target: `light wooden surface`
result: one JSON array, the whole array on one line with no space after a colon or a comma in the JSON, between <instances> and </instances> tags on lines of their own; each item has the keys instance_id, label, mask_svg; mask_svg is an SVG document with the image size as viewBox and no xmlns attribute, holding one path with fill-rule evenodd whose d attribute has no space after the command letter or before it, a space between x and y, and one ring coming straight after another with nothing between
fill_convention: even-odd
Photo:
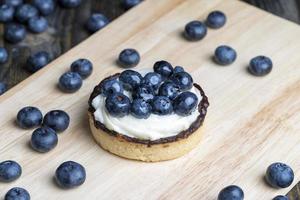
<instances>
[{"instance_id":1,"label":"light wooden surface","mask_svg":"<svg viewBox=\"0 0 300 200\"><path fill-rule=\"evenodd\" d=\"M300 34L300 28L294 24L237 1L209 0L149 0L121 17L107 27L53 62L49 66L30 77L0 97L0 160L14 159L23 166L23 176L12 184L0 184L0 196L4 194L10 187L21 186L29 190L33 199L169 199L201 199L214 200L221 189L229 184L237 184L243 188L247 199L270 199L277 194L285 194L292 187L281 190L275 190L265 185L263 178L264 172L269 164L276 161L286 162L292 166L296 175L294 185L299 180L300 124L300 73L299 62L300 42L296 42ZM99 148L92 139L88 126L87 113L87 100L94 86L103 78L121 69L114 64L119 52L125 47L134 47L142 54L142 60L137 68L149 68L156 60L165 59L176 65L182 65L192 74L196 82L200 83L207 93L211 104L205 123L205 135L198 148L187 155L176 160L152 164L126 160L112 155ZM64 109L71 115L71 127L59 136L59 145L48 154L40 154L31 150L28 145L32 130L22 130L15 126L14 122L17 111L28 104L39 107L44 113L52 109ZM56 87L57 80L61 74L67 70L71 62L80 57L90 58L96 66L93 75L85 81L79 92L72 94L61 93ZM203 20L209 12L216 9L224 11L228 17L228 22L225 27L219 30L209 30L206 38L199 42L188 42L181 37L181 31L186 23L195 19ZM57 166L65 160L73 160L83 164L87 171L87 180L81 187L71 190L62 190L53 183L53 175ZM271 74L261 79L247 74L246 67L250 59L260 53L271 57L275 65ZM238 59L231 67L221 67L216 65L210 60L215 48L221 44L229 44L238 51Z\"/></svg>"}]
</instances>

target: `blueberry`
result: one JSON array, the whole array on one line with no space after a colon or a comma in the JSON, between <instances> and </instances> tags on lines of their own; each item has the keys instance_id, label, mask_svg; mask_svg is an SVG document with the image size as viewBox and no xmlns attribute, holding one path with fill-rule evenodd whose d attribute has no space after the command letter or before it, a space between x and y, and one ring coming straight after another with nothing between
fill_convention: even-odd
<instances>
[{"instance_id":1,"label":"blueberry","mask_svg":"<svg viewBox=\"0 0 300 200\"><path fill-rule=\"evenodd\" d=\"M91 15L88 19L86 23L86 28L89 32L94 33L100 30L106 26L109 22L108 18L107 17L100 13L95 13Z\"/></svg>"},{"instance_id":2,"label":"blueberry","mask_svg":"<svg viewBox=\"0 0 300 200\"><path fill-rule=\"evenodd\" d=\"M46 31L48 27L48 22L46 18L42 16L38 16L34 17L33 16L30 20L29 18L28 24L28 28L31 32L36 33L41 33Z\"/></svg>"},{"instance_id":3,"label":"blueberry","mask_svg":"<svg viewBox=\"0 0 300 200\"><path fill-rule=\"evenodd\" d=\"M7 91L7 87L5 83L1 82L0 83L0 96L3 94Z\"/></svg>"},{"instance_id":4,"label":"blueberry","mask_svg":"<svg viewBox=\"0 0 300 200\"><path fill-rule=\"evenodd\" d=\"M32 133L31 140L31 147L38 152L43 153L49 152L51 150L56 146L58 142L58 138L56 133L52 128L46 127L42 127L37 129Z\"/></svg>"},{"instance_id":5,"label":"blueberry","mask_svg":"<svg viewBox=\"0 0 300 200\"><path fill-rule=\"evenodd\" d=\"M233 63L236 59L237 58L237 54L235 50L232 48L228 46L224 45L220 46L215 50L215 52L214 59L217 64L224 65L229 65Z\"/></svg>"},{"instance_id":6,"label":"blueberry","mask_svg":"<svg viewBox=\"0 0 300 200\"><path fill-rule=\"evenodd\" d=\"M123 7L127 10L139 4L139 2L140 4L142 0L123 0L122 3Z\"/></svg>"},{"instance_id":7,"label":"blueberry","mask_svg":"<svg viewBox=\"0 0 300 200\"><path fill-rule=\"evenodd\" d=\"M71 64L71 71L76 72L80 75L83 79L86 78L92 74L93 68L93 64L87 59L79 59L75 61Z\"/></svg>"},{"instance_id":8,"label":"blueberry","mask_svg":"<svg viewBox=\"0 0 300 200\"><path fill-rule=\"evenodd\" d=\"M23 0L4 0L4 3L11 6L15 7L19 6L23 4Z\"/></svg>"},{"instance_id":9,"label":"blueberry","mask_svg":"<svg viewBox=\"0 0 300 200\"><path fill-rule=\"evenodd\" d=\"M33 0L33 4L39 11L42 15L47 16L53 13L55 8L55 4L54 0Z\"/></svg>"},{"instance_id":10,"label":"blueberry","mask_svg":"<svg viewBox=\"0 0 300 200\"><path fill-rule=\"evenodd\" d=\"M40 51L30 56L27 60L26 66L26 70L32 73L33 73L39 70L45 66L50 62L50 57L48 53L44 51Z\"/></svg>"},{"instance_id":11,"label":"blueberry","mask_svg":"<svg viewBox=\"0 0 300 200\"><path fill-rule=\"evenodd\" d=\"M172 100L175 99L180 92L180 90L179 86L174 83L170 81L167 81L165 82L161 85L159 89L159 93L157 93L161 96L165 96Z\"/></svg>"},{"instance_id":12,"label":"blueberry","mask_svg":"<svg viewBox=\"0 0 300 200\"><path fill-rule=\"evenodd\" d=\"M55 176L56 180L59 186L63 187L64 188L71 188L76 187L81 185L85 182L86 176L86 172L84 167L80 164L76 162L72 161L68 161L63 163L56 169Z\"/></svg>"},{"instance_id":13,"label":"blueberry","mask_svg":"<svg viewBox=\"0 0 300 200\"><path fill-rule=\"evenodd\" d=\"M103 95L107 96L117 93L123 93L124 89L123 90L123 85L116 79L108 79L103 82L101 86L101 90L102 94L105 94Z\"/></svg>"},{"instance_id":14,"label":"blueberry","mask_svg":"<svg viewBox=\"0 0 300 200\"><path fill-rule=\"evenodd\" d=\"M115 94L108 96L105 101L105 106L109 114L115 117L123 117L129 114L130 108L130 99L125 95L121 93L115 93Z\"/></svg>"},{"instance_id":15,"label":"blueberry","mask_svg":"<svg viewBox=\"0 0 300 200\"><path fill-rule=\"evenodd\" d=\"M161 75L163 77L161 78L166 78L170 77L173 73L173 68L171 64L169 62L165 61L159 61L155 63L153 69L154 67L154 72L155 72Z\"/></svg>"},{"instance_id":16,"label":"blueberry","mask_svg":"<svg viewBox=\"0 0 300 200\"><path fill-rule=\"evenodd\" d=\"M74 8L78 7L81 3L83 1L79 0L59 0L60 5L66 8Z\"/></svg>"},{"instance_id":17,"label":"blueberry","mask_svg":"<svg viewBox=\"0 0 300 200\"><path fill-rule=\"evenodd\" d=\"M147 102L151 102L154 98L155 97L155 93L154 89L150 86L148 85L144 85L144 84L135 89L132 95L134 99L138 99L138 98L142 99Z\"/></svg>"},{"instance_id":18,"label":"blueberry","mask_svg":"<svg viewBox=\"0 0 300 200\"><path fill-rule=\"evenodd\" d=\"M272 68L273 68L273 64L271 59L265 56L258 56L252 59L251 60L248 69L250 73L256 76L262 76L266 75L271 72Z\"/></svg>"},{"instance_id":19,"label":"blueberry","mask_svg":"<svg viewBox=\"0 0 300 200\"><path fill-rule=\"evenodd\" d=\"M229 186L221 190L218 196L218 200L243 200L244 198L244 194L243 190L239 187L234 185L230 185L232 186Z\"/></svg>"},{"instance_id":20,"label":"blueberry","mask_svg":"<svg viewBox=\"0 0 300 200\"><path fill-rule=\"evenodd\" d=\"M29 106L27 107L25 107L20 110L17 115L17 121L18 125L22 128L29 129L27 128L32 128L41 124L43 119L43 117L41 112L38 108Z\"/></svg>"},{"instance_id":21,"label":"blueberry","mask_svg":"<svg viewBox=\"0 0 300 200\"><path fill-rule=\"evenodd\" d=\"M14 14L14 7L7 4L4 4L0 6L0 22L1 22L5 23L13 20Z\"/></svg>"},{"instance_id":22,"label":"blueberry","mask_svg":"<svg viewBox=\"0 0 300 200\"><path fill-rule=\"evenodd\" d=\"M14 161L9 160L0 163L0 182L11 182L17 179L21 176L22 172L22 168L21 167L18 163Z\"/></svg>"},{"instance_id":23,"label":"blueberry","mask_svg":"<svg viewBox=\"0 0 300 200\"><path fill-rule=\"evenodd\" d=\"M286 196L280 195L277 196L272 199L275 200L288 200L290 199Z\"/></svg>"},{"instance_id":24,"label":"blueberry","mask_svg":"<svg viewBox=\"0 0 300 200\"><path fill-rule=\"evenodd\" d=\"M266 172L265 178L266 178L267 183L271 186L275 188L284 188L289 187L292 183L294 179L294 173L292 169L287 165L283 163L281 163L277 162L279 163L274 163L269 166Z\"/></svg>"},{"instance_id":25,"label":"blueberry","mask_svg":"<svg viewBox=\"0 0 300 200\"><path fill-rule=\"evenodd\" d=\"M137 88L141 83L142 82L142 78L141 74L135 71L131 70L125 70L120 74L119 79L123 84L126 90L133 90Z\"/></svg>"},{"instance_id":26,"label":"blueberry","mask_svg":"<svg viewBox=\"0 0 300 200\"><path fill-rule=\"evenodd\" d=\"M7 62L8 60L8 54L7 50L3 47L0 47L0 64L3 64Z\"/></svg>"},{"instance_id":27,"label":"blueberry","mask_svg":"<svg viewBox=\"0 0 300 200\"><path fill-rule=\"evenodd\" d=\"M185 37L190 40L193 41L201 40L202 39L206 36L207 32L207 28L205 24L199 21L191 21L193 22L189 22L185 27Z\"/></svg>"},{"instance_id":28,"label":"blueberry","mask_svg":"<svg viewBox=\"0 0 300 200\"><path fill-rule=\"evenodd\" d=\"M11 189L6 193L4 200L30 200L30 195L27 190L23 189L24 188L15 187Z\"/></svg>"},{"instance_id":29,"label":"blueberry","mask_svg":"<svg viewBox=\"0 0 300 200\"><path fill-rule=\"evenodd\" d=\"M176 66L173 71L173 73L184 72L184 68L180 66Z\"/></svg>"},{"instance_id":30,"label":"blueberry","mask_svg":"<svg viewBox=\"0 0 300 200\"><path fill-rule=\"evenodd\" d=\"M216 29L220 28L225 25L226 21L226 17L224 13L220 11L214 11L212 12L208 15L208 16L206 20L206 25L211 28Z\"/></svg>"},{"instance_id":31,"label":"blueberry","mask_svg":"<svg viewBox=\"0 0 300 200\"><path fill-rule=\"evenodd\" d=\"M172 113L173 112L173 108L171 100L167 97L163 96L157 96L153 99L152 106L152 111L154 114L163 115L167 115Z\"/></svg>"},{"instance_id":32,"label":"blueberry","mask_svg":"<svg viewBox=\"0 0 300 200\"><path fill-rule=\"evenodd\" d=\"M58 85L61 90L65 92L71 93L76 91L80 89L82 85L82 79L81 77L78 73L74 72L65 72L59 79L59 81Z\"/></svg>"},{"instance_id":33,"label":"blueberry","mask_svg":"<svg viewBox=\"0 0 300 200\"><path fill-rule=\"evenodd\" d=\"M191 75L186 72L178 72L180 73L176 73L171 76L170 79L172 81L177 85L178 85L181 91L185 91L191 89L193 85L193 80L191 76Z\"/></svg>"},{"instance_id":34,"label":"blueberry","mask_svg":"<svg viewBox=\"0 0 300 200\"><path fill-rule=\"evenodd\" d=\"M175 99L173 104L175 113L181 116L187 116L191 114L197 107L198 103L198 98L194 93L187 91L189 92L184 92L178 95Z\"/></svg>"},{"instance_id":35,"label":"blueberry","mask_svg":"<svg viewBox=\"0 0 300 200\"><path fill-rule=\"evenodd\" d=\"M162 82L162 78L161 75L155 72L151 72L147 73L144 77L142 81L143 84L150 86L155 90L158 89Z\"/></svg>"},{"instance_id":36,"label":"blueberry","mask_svg":"<svg viewBox=\"0 0 300 200\"><path fill-rule=\"evenodd\" d=\"M17 8L15 14L16 19L20 22L22 23L26 23L27 22L33 17L34 17L38 16L38 12L37 8L30 4L23 4L18 7Z\"/></svg>"},{"instance_id":37,"label":"blueberry","mask_svg":"<svg viewBox=\"0 0 300 200\"><path fill-rule=\"evenodd\" d=\"M121 66L125 68L129 68L134 67L140 62L140 56L138 52L134 49L124 49L119 55L118 61Z\"/></svg>"},{"instance_id":38,"label":"blueberry","mask_svg":"<svg viewBox=\"0 0 300 200\"><path fill-rule=\"evenodd\" d=\"M25 26L22 25L17 23L12 23L5 25L4 32L4 38L9 42L15 44L19 42L20 42L25 39L27 33L26 30Z\"/></svg>"},{"instance_id":39,"label":"blueberry","mask_svg":"<svg viewBox=\"0 0 300 200\"><path fill-rule=\"evenodd\" d=\"M135 117L141 119L146 119L150 116L152 108L150 104L143 99L134 99L131 106L131 114Z\"/></svg>"},{"instance_id":40,"label":"blueberry","mask_svg":"<svg viewBox=\"0 0 300 200\"><path fill-rule=\"evenodd\" d=\"M49 127L54 130L58 132L60 132L65 131L68 127L70 122L70 118L68 114L65 112L61 110L53 110L49 112L45 115L43 122L43 125Z\"/></svg>"}]
</instances>

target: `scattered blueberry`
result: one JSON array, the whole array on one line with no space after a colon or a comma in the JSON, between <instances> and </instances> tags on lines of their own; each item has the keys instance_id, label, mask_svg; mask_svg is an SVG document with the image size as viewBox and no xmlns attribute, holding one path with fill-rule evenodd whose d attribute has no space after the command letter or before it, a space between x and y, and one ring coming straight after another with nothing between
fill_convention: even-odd
<instances>
[{"instance_id":1,"label":"scattered blueberry","mask_svg":"<svg viewBox=\"0 0 300 200\"><path fill-rule=\"evenodd\" d=\"M81 3L83 1L79 0L59 0L59 2L61 5L62 6L66 8L74 8L78 7Z\"/></svg>"},{"instance_id":2,"label":"scattered blueberry","mask_svg":"<svg viewBox=\"0 0 300 200\"><path fill-rule=\"evenodd\" d=\"M122 3L123 7L127 10L139 4L139 2L140 4L142 0L123 0Z\"/></svg>"},{"instance_id":3,"label":"scattered blueberry","mask_svg":"<svg viewBox=\"0 0 300 200\"><path fill-rule=\"evenodd\" d=\"M175 99L180 92L180 90L179 86L174 83L170 81L167 81L165 82L160 86L159 91L159 95L161 96L165 96L172 100Z\"/></svg>"},{"instance_id":4,"label":"scattered blueberry","mask_svg":"<svg viewBox=\"0 0 300 200\"><path fill-rule=\"evenodd\" d=\"M49 127L55 131L60 132L61 132L67 129L69 125L70 121L70 119L69 115L65 112L61 110L53 110L49 112L45 115L43 122L43 125Z\"/></svg>"},{"instance_id":5,"label":"scattered blueberry","mask_svg":"<svg viewBox=\"0 0 300 200\"><path fill-rule=\"evenodd\" d=\"M58 138L56 133L52 128L46 127L42 127L37 129L32 133L31 140L31 144L32 148L38 152L43 153L49 152L51 150L56 146L58 142Z\"/></svg>"},{"instance_id":6,"label":"scattered blueberry","mask_svg":"<svg viewBox=\"0 0 300 200\"><path fill-rule=\"evenodd\" d=\"M93 64L87 59L79 59L75 61L71 64L71 71L76 72L80 75L83 79L86 78L92 74L93 68Z\"/></svg>"},{"instance_id":7,"label":"scattered blueberry","mask_svg":"<svg viewBox=\"0 0 300 200\"><path fill-rule=\"evenodd\" d=\"M109 79L107 80L106 80L102 83L101 88L101 92L106 96L107 96L117 93L123 93L124 89L123 90L123 85L116 79Z\"/></svg>"},{"instance_id":8,"label":"scattered blueberry","mask_svg":"<svg viewBox=\"0 0 300 200\"><path fill-rule=\"evenodd\" d=\"M33 17L29 19L28 24L28 28L31 32L36 33L41 33L46 31L48 27L48 22L46 18L42 16L35 16L37 17Z\"/></svg>"},{"instance_id":9,"label":"scattered blueberry","mask_svg":"<svg viewBox=\"0 0 300 200\"><path fill-rule=\"evenodd\" d=\"M157 96L153 99L152 106L152 111L154 114L163 115L167 115L172 113L173 112L173 108L171 100L167 97L163 96Z\"/></svg>"},{"instance_id":10,"label":"scattered blueberry","mask_svg":"<svg viewBox=\"0 0 300 200\"><path fill-rule=\"evenodd\" d=\"M160 84L162 83L162 79L161 75L155 72L150 72L148 73L144 76L144 77L142 81L143 84L150 86L155 90L159 88Z\"/></svg>"},{"instance_id":11,"label":"scattered blueberry","mask_svg":"<svg viewBox=\"0 0 300 200\"><path fill-rule=\"evenodd\" d=\"M10 5L6 4L4 4L0 6L0 22L1 22L5 23L13 20L14 14L14 7Z\"/></svg>"},{"instance_id":12,"label":"scattered blueberry","mask_svg":"<svg viewBox=\"0 0 300 200\"><path fill-rule=\"evenodd\" d=\"M169 62L165 61L159 61L155 63L153 69L154 67L154 72L155 72L161 75L163 77L161 78L166 78L170 77L173 73L173 68L171 64Z\"/></svg>"},{"instance_id":13,"label":"scattered blueberry","mask_svg":"<svg viewBox=\"0 0 300 200\"><path fill-rule=\"evenodd\" d=\"M19 5L23 4L23 0L4 0L4 3L8 5L10 5L14 7L21 6Z\"/></svg>"},{"instance_id":14,"label":"scattered blueberry","mask_svg":"<svg viewBox=\"0 0 300 200\"><path fill-rule=\"evenodd\" d=\"M208 16L206 20L206 25L211 28L216 29L220 28L225 25L227 19L226 18L225 14L223 12L219 11L215 11L211 12Z\"/></svg>"},{"instance_id":15,"label":"scattered blueberry","mask_svg":"<svg viewBox=\"0 0 300 200\"><path fill-rule=\"evenodd\" d=\"M181 91L185 91L191 89L193 85L193 80L190 74L186 72L178 72L180 73L176 73L171 76L170 79L172 81L177 85L178 85Z\"/></svg>"},{"instance_id":16,"label":"scattered blueberry","mask_svg":"<svg viewBox=\"0 0 300 200\"><path fill-rule=\"evenodd\" d=\"M290 199L286 196L280 195L277 196L272 199L275 200L288 200Z\"/></svg>"},{"instance_id":17,"label":"scattered blueberry","mask_svg":"<svg viewBox=\"0 0 300 200\"><path fill-rule=\"evenodd\" d=\"M154 98L155 97L155 93L154 89L150 86L148 85L144 85L144 84L135 89L132 95L134 99L142 99L147 102L151 102Z\"/></svg>"},{"instance_id":18,"label":"scattered blueberry","mask_svg":"<svg viewBox=\"0 0 300 200\"><path fill-rule=\"evenodd\" d=\"M185 27L185 37L190 40L195 41L203 39L206 35L207 33L207 29L205 24L199 21L191 21L193 22L189 22Z\"/></svg>"},{"instance_id":19,"label":"scattered blueberry","mask_svg":"<svg viewBox=\"0 0 300 200\"><path fill-rule=\"evenodd\" d=\"M63 163L56 169L55 176L56 180L59 186L63 187L64 188L73 188L81 185L85 182L86 176L86 172L84 167L80 164L76 162L72 161L68 161Z\"/></svg>"},{"instance_id":20,"label":"scattered blueberry","mask_svg":"<svg viewBox=\"0 0 300 200\"><path fill-rule=\"evenodd\" d=\"M125 70L120 74L119 79L123 84L124 88L127 90L133 90L137 88L141 83L142 81L142 77L140 73L132 70Z\"/></svg>"},{"instance_id":21,"label":"scattered blueberry","mask_svg":"<svg viewBox=\"0 0 300 200\"><path fill-rule=\"evenodd\" d=\"M0 163L0 182L11 182L17 179L21 176L22 172L22 168L21 167L18 163L14 161L9 160Z\"/></svg>"},{"instance_id":22,"label":"scattered blueberry","mask_svg":"<svg viewBox=\"0 0 300 200\"><path fill-rule=\"evenodd\" d=\"M152 108L150 104L143 99L134 99L131 106L131 114L135 117L141 119L146 119L150 116Z\"/></svg>"},{"instance_id":23,"label":"scattered blueberry","mask_svg":"<svg viewBox=\"0 0 300 200\"><path fill-rule=\"evenodd\" d=\"M106 26L109 22L109 21L107 17L100 13L95 13L91 15L88 19L86 23L86 27L89 32L94 33L100 30Z\"/></svg>"},{"instance_id":24,"label":"scattered blueberry","mask_svg":"<svg viewBox=\"0 0 300 200\"><path fill-rule=\"evenodd\" d=\"M3 64L7 62L8 58L8 54L7 50L3 47L0 47L0 64Z\"/></svg>"},{"instance_id":25,"label":"scattered blueberry","mask_svg":"<svg viewBox=\"0 0 300 200\"><path fill-rule=\"evenodd\" d=\"M108 96L105 101L105 106L107 110L110 114L111 115L115 117L123 117L129 114L130 108L130 99L125 95L121 93L115 93L115 94Z\"/></svg>"},{"instance_id":26,"label":"scattered blueberry","mask_svg":"<svg viewBox=\"0 0 300 200\"><path fill-rule=\"evenodd\" d=\"M11 189L6 193L4 200L30 200L30 195L27 190L23 189L24 188L15 187Z\"/></svg>"},{"instance_id":27,"label":"scattered blueberry","mask_svg":"<svg viewBox=\"0 0 300 200\"><path fill-rule=\"evenodd\" d=\"M194 93L187 91L189 92L184 92L180 94L175 98L173 106L174 106L174 110L176 114L183 116L187 116L191 114L197 107L198 103L198 98Z\"/></svg>"},{"instance_id":28,"label":"scattered blueberry","mask_svg":"<svg viewBox=\"0 0 300 200\"><path fill-rule=\"evenodd\" d=\"M11 23L6 25L5 24L4 33L4 38L9 42L14 44L20 42L25 39L27 33L26 30L25 26L22 25L17 23Z\"/></svg>"},{"instance_id":29,"label":"scattered blueberry","mask_svg":"<svg viewBox=\"0 0 300 200\"><path fill-rule=\"evenodd\" d=\"M5 83L1 82L0 83L0 96L3 94L7 91L7 87Z\"/></svg>"},{"instance_id":30,"label":"scattered blueberry","mask_svg":"<svg viewBox=\"0 0 300 200\"><path fill-rule=\"evenodd\" d=\"M129 68L134 67L140 62L140 56L138 52L134 49L124 49L119 55L118 61L121 66L125 68Z\"/></svg>"},{"instance_id":31,"label":"scattered blueberry","mask_svg":"<svg viewBox=\"0 0 300 200\"><path fill-rule=\"evenodd\" d=\"M268 168L266 172L266 176L265 176L267 183L271 186L275 188L284 188L289 187L292 183L294 179L294 174L292 168L287 165L283 163L272 163Z\"/></svg>"},{"instance_id":32,"label":"scattered blueberry","mask_svg":"<svg viewBox=\"0 0 300 200\"><path fill-rule=\"evenodd\" d=\"M220 46L215 50L215 53L214 58L217 64L224 65L229 65L233 63L236 59L237 58L237 54L235 50L232 48L228 46L224 45Z\"/></svg>"},{"instance_id":33,"label":"scattered blueberry","mask_svg":"<svg viewBox=\"0 0 300 200\"><path fill-rule=\"evenodd\" d=\"M272 68L273 68L273 64L271 59L265 56L258 56L252 59L251 60L248 69L250 73L256 76L262 76L266 75L271 72Z\"/></svg>"},{"instance_id":34,"label":"scattered blueberry","mask_svg":"<svg viewBox=\"0 0 300 200\"><path fill-rule=\"evenodd\" d=\"M184 68L180 66L176 66L173 71L173 73L184 72Z\"/></svg>"},{"instance_id":35,"label":"scattered blueberry","mask_svg":"<svg viewBox=\"0 0 300 200\"><path fill-rule=\"evenodd\" d=\"M17 121L18 125L22 128L29 129L27 128L32 128L41 124L43 119L43 116L41 112L38 108L29 106L27 107L25 107L20 110L17 115Z\"/></svg>"},{"instance_id":36,"label":"scattered blueberry","mask_svg":"<svg viewBox=\"0 0 300 200\"><path fill-rule=\"evenodd\" d=\"M55 4L54 0L33 0L33 4L39 11L42 15L47 16L53 13L55 8Z\"/></svg>"},{"instance_id":37,"label":"scattered blueberry","mask_svg":"<svg viewBox=\"0 0 300 200\"><path fill-rule=\"evenodd\" d=\"M17 19L19 22L24 23L28 22L32 17L38 16L38 12L37 8L30 4L23 4L18 7L17 8L15 14L16 19Z\"/></svg>"},{"instance_id":38,"label":"scattered blueberry","mask_svg":"<svg viewBox=\"0 0 300 200\"><path fill-rule=\"evenodd\" d=\"M218 200L243 200L244 198L244 194L243 190L239 187L234 185L230 185L232 186L229 186L221 190L218 196Z\"/></svg>"},{"instance_id":39,"label":"scattered blueberry","mask_svg":"<svg viewBox=\"0 0 300 200\"><path fill-rule=\"evenodd\" d=\"M80 75L78 73L74 72L65 72L59 79L58 87L59 85L59 87L62 91L71 93L76 91L80 89L82 85L82 79Z\"/></svg>"},{"instance_id":40,"label":"scattered blueberry","mask_svg":"<svg viewBox=\"0 0 300 200\"><path fill-rule=\"evenodd\" d=\"M40 51L30 56L27 60L26 67L25 67L27 71L33 73L39 70L45 66L50 62L50 57L48 53L44 51Z\"/></svg>"}]
</instances>

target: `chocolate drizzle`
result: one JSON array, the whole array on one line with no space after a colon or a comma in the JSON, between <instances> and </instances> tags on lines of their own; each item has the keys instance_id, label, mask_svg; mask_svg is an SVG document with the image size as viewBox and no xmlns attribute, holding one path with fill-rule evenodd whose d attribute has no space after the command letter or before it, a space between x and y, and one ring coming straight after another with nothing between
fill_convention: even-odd
<instances>
[{"instance_id":1,"label":"chocolate drizzle","mask_svg":"<svg viewBox=\"0 0 300 200\"><path fill-rule=\"evenodd\" d=\"M119 133L112 130L107 129L105 125L99 121L95 120L94 115L95 110L92 104L93 99L100 94L101 94L101 86L105 80L108 80L116 78L121 74L118 73L116 74L108 77L101 81L94 89L91 95L90 96L88 104L89 104L89 108L88 110L93 118L94 124L97 129L101 129L102 130L108 134L124 140L128 142L131 142L143 144L149 146L157 144L161 144L173 142L182 139L186 138L194 132L202 125L206 115L209 104L208 99L203 90L198 84L194 83L194 86L199 90L202 97L202 100L199 102L198 107L199 114L197 118L191 125L187 130L183 130L178 134L177 135L159 139L151 141L152 140L147 140L135 138L130 137Z\"/></svg>"}]
</instances>

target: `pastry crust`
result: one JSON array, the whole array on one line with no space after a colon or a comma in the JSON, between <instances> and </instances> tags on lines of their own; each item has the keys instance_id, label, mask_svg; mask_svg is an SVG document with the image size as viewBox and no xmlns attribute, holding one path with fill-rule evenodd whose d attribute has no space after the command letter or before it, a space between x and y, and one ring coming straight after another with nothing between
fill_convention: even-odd
<instances>
[{"instance_id":1,"label":"pastry crust","mask_svg":"<svg viewBox=\"0 0 300 200\"><path fill-rule=\"evenodd\" d=\"M95 119L93 114L95 110L92 105L93 99L101 93L101 84L106 80L118 77L120 74L116 74L105 79L98 85L94 89L89 100L89 122L92 133L97 143L104 149L121 157L148 162L154 162L168 160L177 158L191 151L200 141L202 134L202 125L206 115L208 106L209 106L208 100L202 88L197 84L193 84L200 92L202 99L199 103L197 108L199 112L197 119L192 123L188 129L181 132L174 136L159 139L154 141L135 138L127 136L109 129L103 124Z\"/></svg>"},{"instance_id":2,"label":"pastry crust","mask_svg":"<svg viewBox=\"0 0 300 200\"><path fill-rule=\"evenodd\" d=\"M97 129L94 125L94 121L93 117L89 112L89 119L91 131L96 142L104 149L112 153L121 157L148 162L154 162L174 159L184 155L196 147L200 140L202 135L202 127L199 128L194 132L186 138L179 139L176 141L165 143L157 144L149 146L149 145L125 140L124 138L111 135L105 132L101 129Z\"/></svg>"}]
</instances>

